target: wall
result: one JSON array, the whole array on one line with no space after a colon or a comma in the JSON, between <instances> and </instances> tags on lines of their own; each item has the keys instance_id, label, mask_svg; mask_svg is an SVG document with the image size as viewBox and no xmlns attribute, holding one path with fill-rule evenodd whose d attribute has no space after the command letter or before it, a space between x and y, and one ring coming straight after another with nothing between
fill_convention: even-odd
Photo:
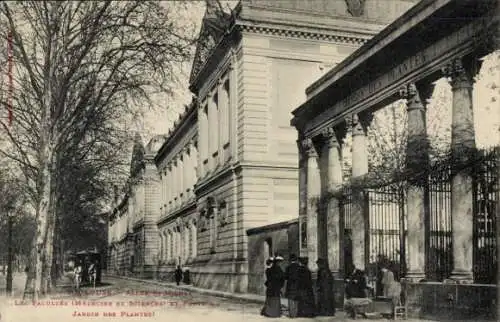
<instances>
[{"instance_id":1,"label":"wall","mask_svg":"<svg viewBox=\"0 0 500 322\"><path fill-rule=\"evenodd\" d=\"M244 214L244 225L247 229L296 218L299 212L298 191L298 172L297 135L295 129L290 124L291 112L306 99L305 90L308 85L355 50L359 46L353 43L329 42L320 40L285 38L287 36L270 33L257 33L243 32L242 47L238 57L238 118L239 158L243 168L241 174L243 178L239 182L239 212Z\"/></svg>"},{"instance_id":2,"label":"wall","mask_svg":"<svg viewBox=\"0 0 500 322\"><path fill-rule=\"evenodd\" d=\"M409 283L404 287L407 300L408 310L413 317L439 319L440 320L459 320L470 319L479 320L483 319L488 320L497 320L497 297L498 287L494 285L466 284L458 284L436 283L429 282L425 283Z\"/></svg>"},{"instance_id":3,"label":"wall","mask_svg":"<svg viewBox=\"0 0 500 322\"><path fill-rule=\"evenodd\" d=\"M248 286L248 292L251 293L265 295L265 261L274 254L282 256L285 260L281 264L284 271L288 263L288 258L291 253L298 254L298 220L294 220L273 225L256 228L248 231L248 259L249 263ZM272 245L271 253L267 250L268 240L270 240Z\"/></svg>"},{"instance_id":4,"label":"wall","mask_svg":"<svg viewBox=\"0 0 500 322\"><path fill-rule=\"evenodd\" d=\"M284 11L289 10L312 13L318 16L332 16L349 18L353 19L348 7L348 2L355 4L361 1L321 0L307 1L285 0L276 1L274 0L244 0L242 1L254 5L279 8ZM364 0L364 7L363 14L358 19L363 21L382 22L388 23L394 20L419 0L401 0L397 1L377 0Z\"/></svg>"}]
</instances>

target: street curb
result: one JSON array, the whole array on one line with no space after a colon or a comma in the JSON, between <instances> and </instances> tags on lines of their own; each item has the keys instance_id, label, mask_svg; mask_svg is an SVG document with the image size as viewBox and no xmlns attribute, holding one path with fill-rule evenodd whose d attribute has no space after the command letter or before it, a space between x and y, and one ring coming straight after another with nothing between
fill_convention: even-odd
<instances>
[{"instance_id":1,"label":"street curb","mask_svg":"<svg viewBox=\"0 0 500 322\"><path fill-rule=\"evenodd\" d=\"M198 293L203 295L207 295L236 300L244 301L249 303L260 304L265 304L265 298L266 297L252 294L241 294L220 291L200 288L192 286L182 286L171 283L161 282L154 280L142 279L130 277L114 275L110 274L103 274L103 276L107 276L109 277L140 282L145 283L161 286L182 290L187 291Z\"/></svg>"}]
</instances>

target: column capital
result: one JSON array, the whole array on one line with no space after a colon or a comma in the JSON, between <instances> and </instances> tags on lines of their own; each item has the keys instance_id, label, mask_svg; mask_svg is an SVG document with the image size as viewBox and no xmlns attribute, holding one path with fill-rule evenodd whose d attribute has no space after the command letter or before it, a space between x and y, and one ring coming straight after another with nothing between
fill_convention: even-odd
<instances>
[{"instance_id":1,"label":"column capital","mask_svg":"<svg viewBox=\"0 0 500 322\"><path fill-rule=\"evenodd\" d=\"M302 151L309 157L317 157L317 152L314 146L313 142L311 138L304 138L301 142Z\"/></svg>"},{"instance_id":2,"label":"column capital","mask_svg":"<svg viewBox=\"0 0 500 322\"><path fill-rule=\"evenodd\" d=\"M338 147L336 148L340 147L340 146L339 142L337 138L337 134L335 128L332 126L328 126L327 128L323 129L321 133L323 138L324 138L329 148Z\"/></svg>"},{"instance_id":3,"label":"column capital","mask_svg":"<svg viewBox=\"0 0 500 322\"><path fill-rule=\"evenodd\" d=\"M453 59L440 69L445 77L449 78L450 85L452 86L452 89L465 88L472 88L474 81L474 73L471 64L465 64L463 58L457 58Z\"/></svg>"},{"instance_id":4,"label":"column capital","mask_svg":"<svg viewBox=\"0 0 500 322\"><path fill-rule=\"evenodd\" d=\"M347 121L350 121L352 128L352 134L353 136L360 135L366 135L367 128L368 128L373 118L373 114L371 113L354 113L350 118L346 118Z\"/></svg>"},{"instance_id":5,"label":"column capital","mask_svg":"<svg viewBox=\"0 0 500 322\"><path fill-rule=\"evenodd\" d=\"M405 85L400 88L399 93L400 97L407 100L406 104L407 108L407 111L416 110L424 110L426 106L422 103L419 91L414 83L408 83L410 84Z\"/></svg>"}]
</instances>

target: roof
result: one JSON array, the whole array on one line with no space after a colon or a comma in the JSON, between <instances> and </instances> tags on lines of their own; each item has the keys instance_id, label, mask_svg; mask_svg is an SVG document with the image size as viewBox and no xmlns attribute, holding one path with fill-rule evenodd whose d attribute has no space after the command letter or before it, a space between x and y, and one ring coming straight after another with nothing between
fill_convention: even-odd
<instances>
[{"instance_id":1,"label":"roof","mask_svg":"<svg viewBox=\"0 0 500 322\"><path fill-rule=\"evenodd\" d=\"M353 89L361 89L392 69L417 53L453 32L471 21L476 20L481 11L485 11L489 0L479 3L473 0L422 0L354 52L306 89L307 101L292 112L294 116L291 122L299 131L304 131L305 123L328 110L328 117L333 118L349 113L355 113L350 108L356 104L347 102L345 107L340 106L343 100L355 100L355 96L360 93L354 92Z\"/></svg>"},{"instance_id":2,"label":"roof","mask_svg":"<svg viewBox=\"0 0 500 322\"><path fill-rule=\"evenodd\" d=\"M287 228L292 225L297 224L298 224L298 218L290 220L281 222L253 228L247 230L247 235L253 235L265 232L280 230Z\"/></svg>"}]
</instances>

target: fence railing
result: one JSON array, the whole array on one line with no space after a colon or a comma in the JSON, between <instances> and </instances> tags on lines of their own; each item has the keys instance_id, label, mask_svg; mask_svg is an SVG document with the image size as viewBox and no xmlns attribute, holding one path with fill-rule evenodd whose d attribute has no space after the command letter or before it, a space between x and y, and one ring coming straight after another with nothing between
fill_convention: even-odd
<instances>
[{"instance_id":1,"label":"fence railing","mask_svg":"<svg viewBox=\"0 0 500 322\"><path fill-rule=\"evenodd\" d=\"M407 224L405 182L397 182L392 184L376 188L365 189L368 225L367 238L369 252L368 256L369 260L367 269L372 269L383 263L392 267L396 274L402 277L406 274L407 255L406 251L407 239ZM473 166L473 256L474 264L473 268L475 283L497 283L497 267L496 218L499 199L498 172L499 149L495 148L478 152L478 158ZM449 277L453 269L452 230L451 195L451 167L445 166L436 171L431 171L426 188L426 211L428 218L426 222L426 262L425 273L428 280L441 281ZM340 204L344 227L344 251L345 271L350 271L352 267L352 244L350 240L352 207L351 188L344 188L344 195Z\"/></svg>"}]
</instances>

